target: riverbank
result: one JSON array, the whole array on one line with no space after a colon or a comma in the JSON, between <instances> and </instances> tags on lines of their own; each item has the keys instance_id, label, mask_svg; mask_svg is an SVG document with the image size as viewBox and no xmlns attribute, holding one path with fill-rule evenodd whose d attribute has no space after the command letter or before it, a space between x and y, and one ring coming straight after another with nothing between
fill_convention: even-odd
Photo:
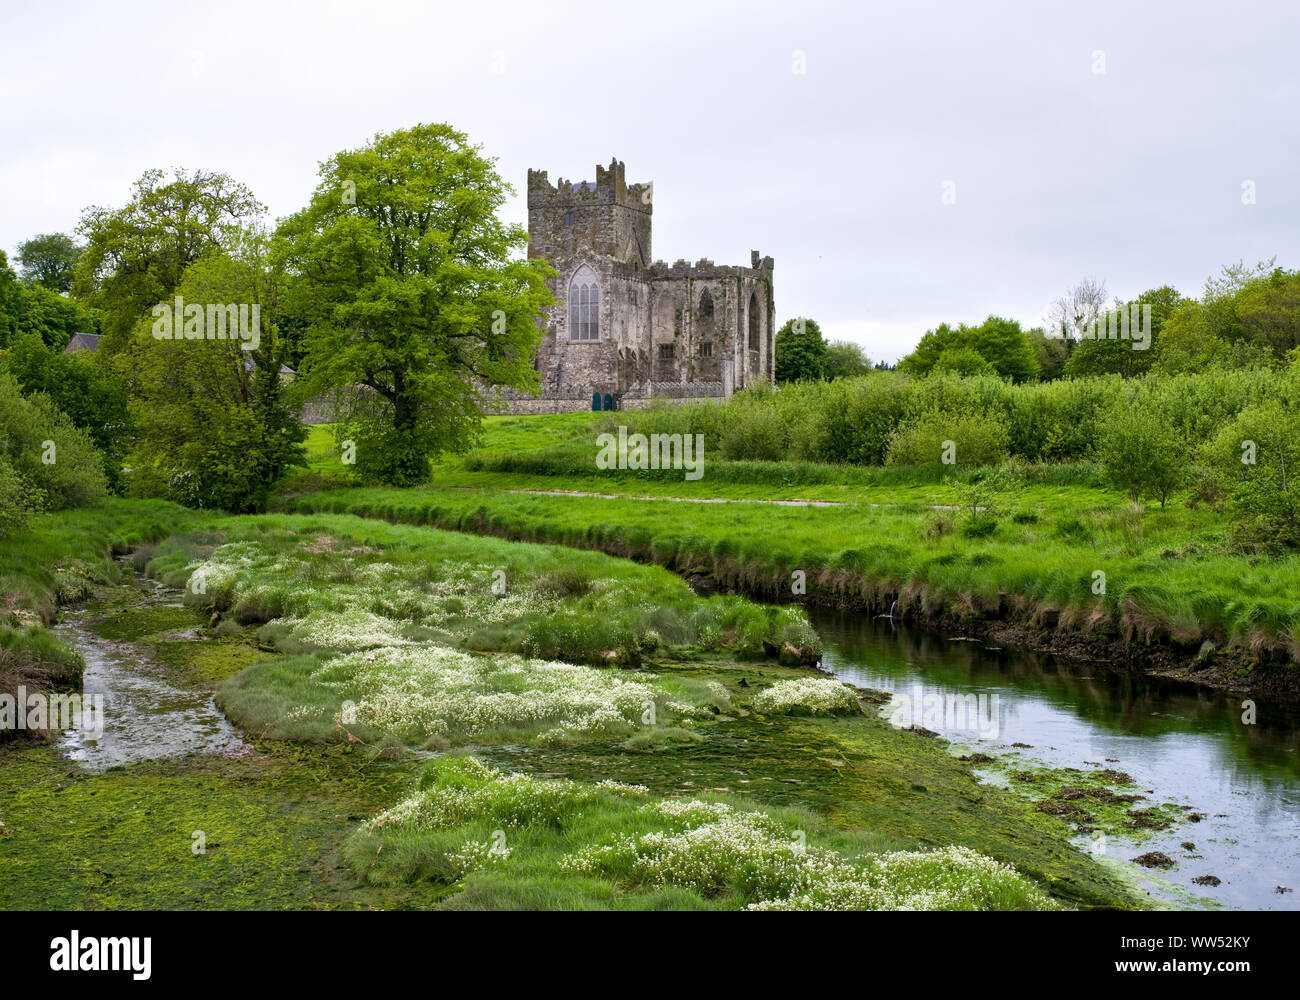
<instances>
[{"instance_id":1,"label":"riverbank","mask_svg":"<svg viewBox=\"0 0 1300 1000\"><path fill-rule=\"evenodd\" d=\"M733 592L771 603L799 603L894 617L944 632L972 636L997 645L1048 652L1072 660L1107 663L1215 689L1293 701L1300 700L1300 671L1293 658L1300 621L1292 596L1300 590L1300 559L1263 560L1221 553L1221 526L1194 510L1077 512L1071 508L1017 510L985 529L977 512L936 510L915 506L772 507L756 505L674 504L628 498L503 494L498 491L434 487L422 490L346 489L280 499L281 507L299 512L334 512L591 550L668 568L703 593Z\"/></svg>"}]
</instances>

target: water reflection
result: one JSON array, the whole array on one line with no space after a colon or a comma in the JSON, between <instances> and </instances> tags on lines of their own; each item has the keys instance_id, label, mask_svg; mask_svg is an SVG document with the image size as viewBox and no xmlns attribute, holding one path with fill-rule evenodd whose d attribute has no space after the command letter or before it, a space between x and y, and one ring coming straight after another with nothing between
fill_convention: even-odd
<instances>
[{"instance_id":1,"label":"water reflection","mask_svg":"<svg viewBox=\"0 0 1300 1000\"><path fill-rule=\"evenodd\" d=\"M1123 670L1061 663L1048 656L986 649L981 643L954 640L880 619L813 609L810 616L827 644L824 665L848 682L894 693L895 700L976 695L997 696L996 734L990 740L939 715L922 724L960 743L989 752L1008 752L1017 741L1032 746L1019 752L1050 766L1113 767L1133 775L1139 791L1154 801L1179 803L1205 818L1158 834L1141 848L1161 850L1180 863L1164 876L1198 895L1240 908L1300 909L1300 715L1295 708L1256 698L1256 723L1244 724L1242 698L1146 678ZM1216 889L1193 885L1192 878L1212 874L1224 881ZM1123 843L1113 845L1109 853L1126 860L1140 852ZM1179 847L1184 840L1197 844L1193 852ZM1278 885L1294 890L1279 895Z\"/></svg>"},{"instance_id":2,"label":"water reflection","mask_svg":"<svg viewBox=\"0 0 1300 1000\"><path fill-rule=\"evenodd\" d=\"M58 743L68 757L96 770L140 761L198 753L240 753L249 746L214 704L210 692L178 689L163 679L152 665L143 660L139 648L126 643L113 643L87 629L80 614L72 614L53 631L66 643L76 647L87 661L83 681L83 696L101 696L104 703L102 733L80 725L63 733ZM155 592L150 603L161 600Z\"/></svg>"}]
</instances>

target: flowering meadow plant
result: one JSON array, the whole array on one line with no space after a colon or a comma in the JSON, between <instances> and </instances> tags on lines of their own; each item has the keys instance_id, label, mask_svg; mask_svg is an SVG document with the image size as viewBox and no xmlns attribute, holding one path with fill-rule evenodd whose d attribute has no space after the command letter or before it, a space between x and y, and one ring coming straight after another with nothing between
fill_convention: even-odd
<instances>
[{"instance_id":1,"label":"flowering meadow plant","mask_svg":"<svg viewBox=\"0 0 1300 1000\"><path fill-rule=\"evenodd\" d=\"M354 701L356 718L409 742L471 742L505 730L539 730L542 742L564 739L566 735L628 736L650 705L664 709L667 695L652 685L654 675L641 673L633 681L621 672L506 655L474 654L443 646L390 646L333 658L312 675L313 680L337 689L344 698Z\"/></svg>"},{"instance_id":2,"label":"flowering meadow plant","mask_svg":"<svg viewBox=\"0 0 1300 1000\"><path fill-rule=\"evenodd\" d=\"M860 711L858 696L854 689L836 679L811 677L779 681L756 695L751 702L756 711L766 714L822 714L855 713Z\"/></svg>"},{"instance_id":3,"label":"flowering meadow plant","mask_svg":"<svg viewBox=\"0 0 1300 1000\"><path fill-rule=\"evenodd\" d=\"M454 882L489 868L508 870L512 879L551 885L566 879L587 886L602 884L631 898L694 900L699 904L753 910L905 910L1058 909L1060 904L1010 867L962 846L933 851L872 851L851 856L807 843L807 832L768 812L717 799L652 797L645 787L607 779L596 784L504 772L469 756L446 757L428 765L420 787L400 803L365 822L349 846L350 855L372 867L390 840L405 858L423 848L437 857L428 867ZM523 847L506 850L482 839L488 834Z\"/></svg>"}]
</instances>

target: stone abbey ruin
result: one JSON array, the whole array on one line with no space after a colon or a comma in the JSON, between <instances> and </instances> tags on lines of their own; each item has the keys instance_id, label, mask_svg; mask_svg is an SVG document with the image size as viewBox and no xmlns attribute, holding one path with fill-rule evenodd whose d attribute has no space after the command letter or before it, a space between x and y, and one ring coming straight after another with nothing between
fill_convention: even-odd
<instances>
[{"instance_id":1,"label":"stone abbey ruin","mask_svg":"<svg viewBox=\"0 0 1300 1000\"><path fill-rule=\"evenodd\" d=\"M536 362L541 381L541 397L510 391L502 392L499 410L513 413L547 413L635 406L654 396L675 399L723 398L760 381L773 382L773 259L752 251L750 266L722 266L704 258L692 265L681 259L671 266L651 259L652 184L626 184L624 164L614 159L606 169L597 165L595 182L548 181L547 171L528 171L529 256L545 258L559 273L550 283L557 303L546 311Z\"/></svg>"}]
</instances>

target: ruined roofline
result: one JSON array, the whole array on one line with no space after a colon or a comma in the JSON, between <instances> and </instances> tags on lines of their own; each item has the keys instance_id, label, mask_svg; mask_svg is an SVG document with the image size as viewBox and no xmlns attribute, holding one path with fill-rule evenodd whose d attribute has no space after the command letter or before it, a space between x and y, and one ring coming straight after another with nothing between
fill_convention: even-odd
<instances>
[{"instance_id":1,"label":"ruined roofline","mask_svg":"<svg viewBox=\"0 0 1300 1000\"><path fill-rule=\"evenodd\" d=\"M545 170L528 169L528 206L565 208L605 204L613 204L652 215L651 193L652 185L648 183L625 184L625 164L613 158L608 167L596 166L596 181L575 182L560 178L552 185Z\"/></svg>"},{"instance_id":2,"label":"ruined roofline","mask_svg":"<svg viewBox=\"0 0 1300 1000\"><path fill-rule=\"evenodd\" d=\"M658 278L691 278L762 277L771 278L774 267L773 257L758 257L758 251L751 251L751 267L740 265L718 265L708 259L703 258L692 264L684 259L679 259L670 266L663 261L655 261L639 271L637 275L648 280Z\"/></svg>"}]
</instances>

